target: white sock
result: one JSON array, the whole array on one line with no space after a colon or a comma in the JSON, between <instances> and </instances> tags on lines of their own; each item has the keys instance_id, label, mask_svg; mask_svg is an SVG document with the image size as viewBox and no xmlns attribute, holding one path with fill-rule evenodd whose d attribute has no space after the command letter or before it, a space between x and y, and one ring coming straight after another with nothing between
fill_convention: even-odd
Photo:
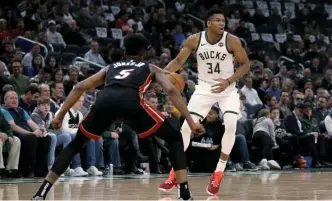
<instances>
[{"instance_id":1,"label":"white sock","mask_svg":"<svg viewBox=\"0 0 332 201\"><path fill-rule=\"evenodd\" d=\"M219 171L224 172L227 162L228 161L223 161L223 160L219 158L219 160L215 171L217 172L221 172Z\"/></svg>"}]
</instances>

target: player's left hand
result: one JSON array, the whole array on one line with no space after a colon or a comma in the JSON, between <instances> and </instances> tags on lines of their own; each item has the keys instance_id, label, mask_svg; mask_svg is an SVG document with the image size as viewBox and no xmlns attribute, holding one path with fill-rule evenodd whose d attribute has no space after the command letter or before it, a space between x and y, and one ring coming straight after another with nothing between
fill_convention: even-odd
<instances>
[{"instance_id":1,"label":"player's left hand","mask_svg":"<svg viewBox=\"0 0 332 201\"><path fill-rule=\"evenodd\" d=\"M214 80L220 82L211 86L211 92L214 93L219 93L225 90L229 85L229 83L227 79L223 79L219 78L218 79L214 79Z\"/></svg>"}]
</instances>

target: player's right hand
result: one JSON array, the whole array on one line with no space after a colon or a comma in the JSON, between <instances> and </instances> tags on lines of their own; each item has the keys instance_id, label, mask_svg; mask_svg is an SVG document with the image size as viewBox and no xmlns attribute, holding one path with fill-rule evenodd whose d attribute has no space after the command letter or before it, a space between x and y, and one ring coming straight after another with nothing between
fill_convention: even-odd
<instances>
[{"instance_id":1,"label":"player's right hand","mask_svg":"<svg viewBox=\"0 0 332 201\"><path fill-rule=\"evenodd\" d=\"M192 125L189 125L191 129L192 133L199 135L201 135L205 133L205 129L203 125L199 123L196 123Z\"/></svg>"},{"instance_id":2,"label":"player's right hand","mask_svg":"<svg viewBox=\"0 0 332 201\"><path fill-rule=\"evenodd\" d=\"M52 121L52 126L54 130L59 130L61 128L63 119L61 119L56 116Z\"/></svg>"}]
</instances>

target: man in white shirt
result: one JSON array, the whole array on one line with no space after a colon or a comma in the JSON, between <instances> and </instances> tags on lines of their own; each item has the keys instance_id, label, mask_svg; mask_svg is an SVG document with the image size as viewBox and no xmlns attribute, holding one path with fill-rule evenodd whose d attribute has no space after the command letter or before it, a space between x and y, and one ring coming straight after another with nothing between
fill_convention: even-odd
<instances>
[{"instance_id":1,"label":"man in white shirt","mask_svg":"<svg viewBox=\"0 0 332 201\"><path fill-rule=\"evenodd\" d=\"M88 168L86 173L81 167L81 165L80 154L76 154L73 160L72 161L72 169L68 169L65 173L65 175L72 176L85 176L89 174L95 176L102 176L100 175L104 174L95 167L96 161L96 156L95 151L91 151L91 150L95 150L95 143L99 143L97 141L93 141L91 140L87 143L86 147L87 151L87 164ZM62 133L69 133L73 139L75 138L78 128L79 124L83 119L83 115L80 111L83 105L84 101L84 96L81 96L80 98L65 116L63 120L61 129L60 129Z\"/></svg>"},{"instance_id":2,"label":"man in white shirt","mask_svg":"<svg viewBox=\"0 0 332 201\"><path fill-rule=\"evenodd\" d=\"M62 36L59 32L56 31L56 22L54 20L50 20L48 23L48 27L49 26L46 32L47 39L49 43L59 45L63 45L61 46L66 47L66 44Z\"/></svg>"},{"instance_id":3,"label":"man in white shirt","mask_svg":"<svg viewBox=\"0 0 332 201\"><path fill-rule=\"evenodd\" d=\"M32 66L32 63L33 57L40 55L40 46L36 43L32 45L32 48L30 52L26 54L25 55L22 60L22 63L23 67L27 67L28 68ZM42 60L42 66L45 66L45 60L43 56L41 56Z\"/></svg>"},{"instance_id":4,"label":"man in white shirt","mask_svg":"<svg viewBox=\"0 0 332 201\"><path fill-rule=\"evenodd\" d=\"M247 77L245 83L245 87L244 85L241 89L241 91L246 98L246 102L252 106L260 105L264 105L263 104L258 95L257 91L253 88L252 89L253 81L251 77Z\"/></svg>"},{"instance_id":5,"label":"man in white shirt","mask_svg":"<svg viewBox=\"0 0 332 201\"><path fill-rule=\"evenodd\" d=\"M98 64L103 65L105 66L106 64L103 58L102 57L99 53L99 45L98 41L94 40L91 43L91 49L85 54L84 58L90 61Z\"/></svg>"}]
</instances>

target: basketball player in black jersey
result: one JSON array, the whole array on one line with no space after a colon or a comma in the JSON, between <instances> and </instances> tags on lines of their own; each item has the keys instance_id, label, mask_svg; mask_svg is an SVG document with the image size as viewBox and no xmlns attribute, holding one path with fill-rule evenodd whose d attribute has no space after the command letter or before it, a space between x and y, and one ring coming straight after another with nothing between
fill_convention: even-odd
<instances>
[{"instance_id":1,"label":"basketball player in black jersey","mask_svg":"<svg viewBox=\"0 0 332 201\"><path fill-rule=\"evenodd\" d=\"M175 171L179 190L179 198L185 200L191 199L191 194L188 187L187 178L186 163L181 132L172 126L170 122L164 117L162 113L150 106L143 97L144 93L153 79L161 85L163 89L169 96L176 107L185 118L194 133L199 134L205 132L200 124L195 123L192 119L185 103L179 92L169 81L165 75L163 70L154 65L146 63L142 59L148 45L147 39L140 35L132 35L125 38L124 43L126 50L126 60L114 63L85 80L77 84L73 90L72 90L52 123L55 129L60 128L63 118L68 111L82 95L86 91L105 84L104 89L98 92L96 100L89 112L81 122L75 139L60 153L51 169L37 193L34 195L33 200L40 200L45 199L47 193L58 178L68 167L74 155L80 151L90 139L98 140L106 129L116 120L120 119L132 127L136 132L140 138L144 138L155 133L166 141L169 146L171 163Z\"/></svg>"}]
</instances>

